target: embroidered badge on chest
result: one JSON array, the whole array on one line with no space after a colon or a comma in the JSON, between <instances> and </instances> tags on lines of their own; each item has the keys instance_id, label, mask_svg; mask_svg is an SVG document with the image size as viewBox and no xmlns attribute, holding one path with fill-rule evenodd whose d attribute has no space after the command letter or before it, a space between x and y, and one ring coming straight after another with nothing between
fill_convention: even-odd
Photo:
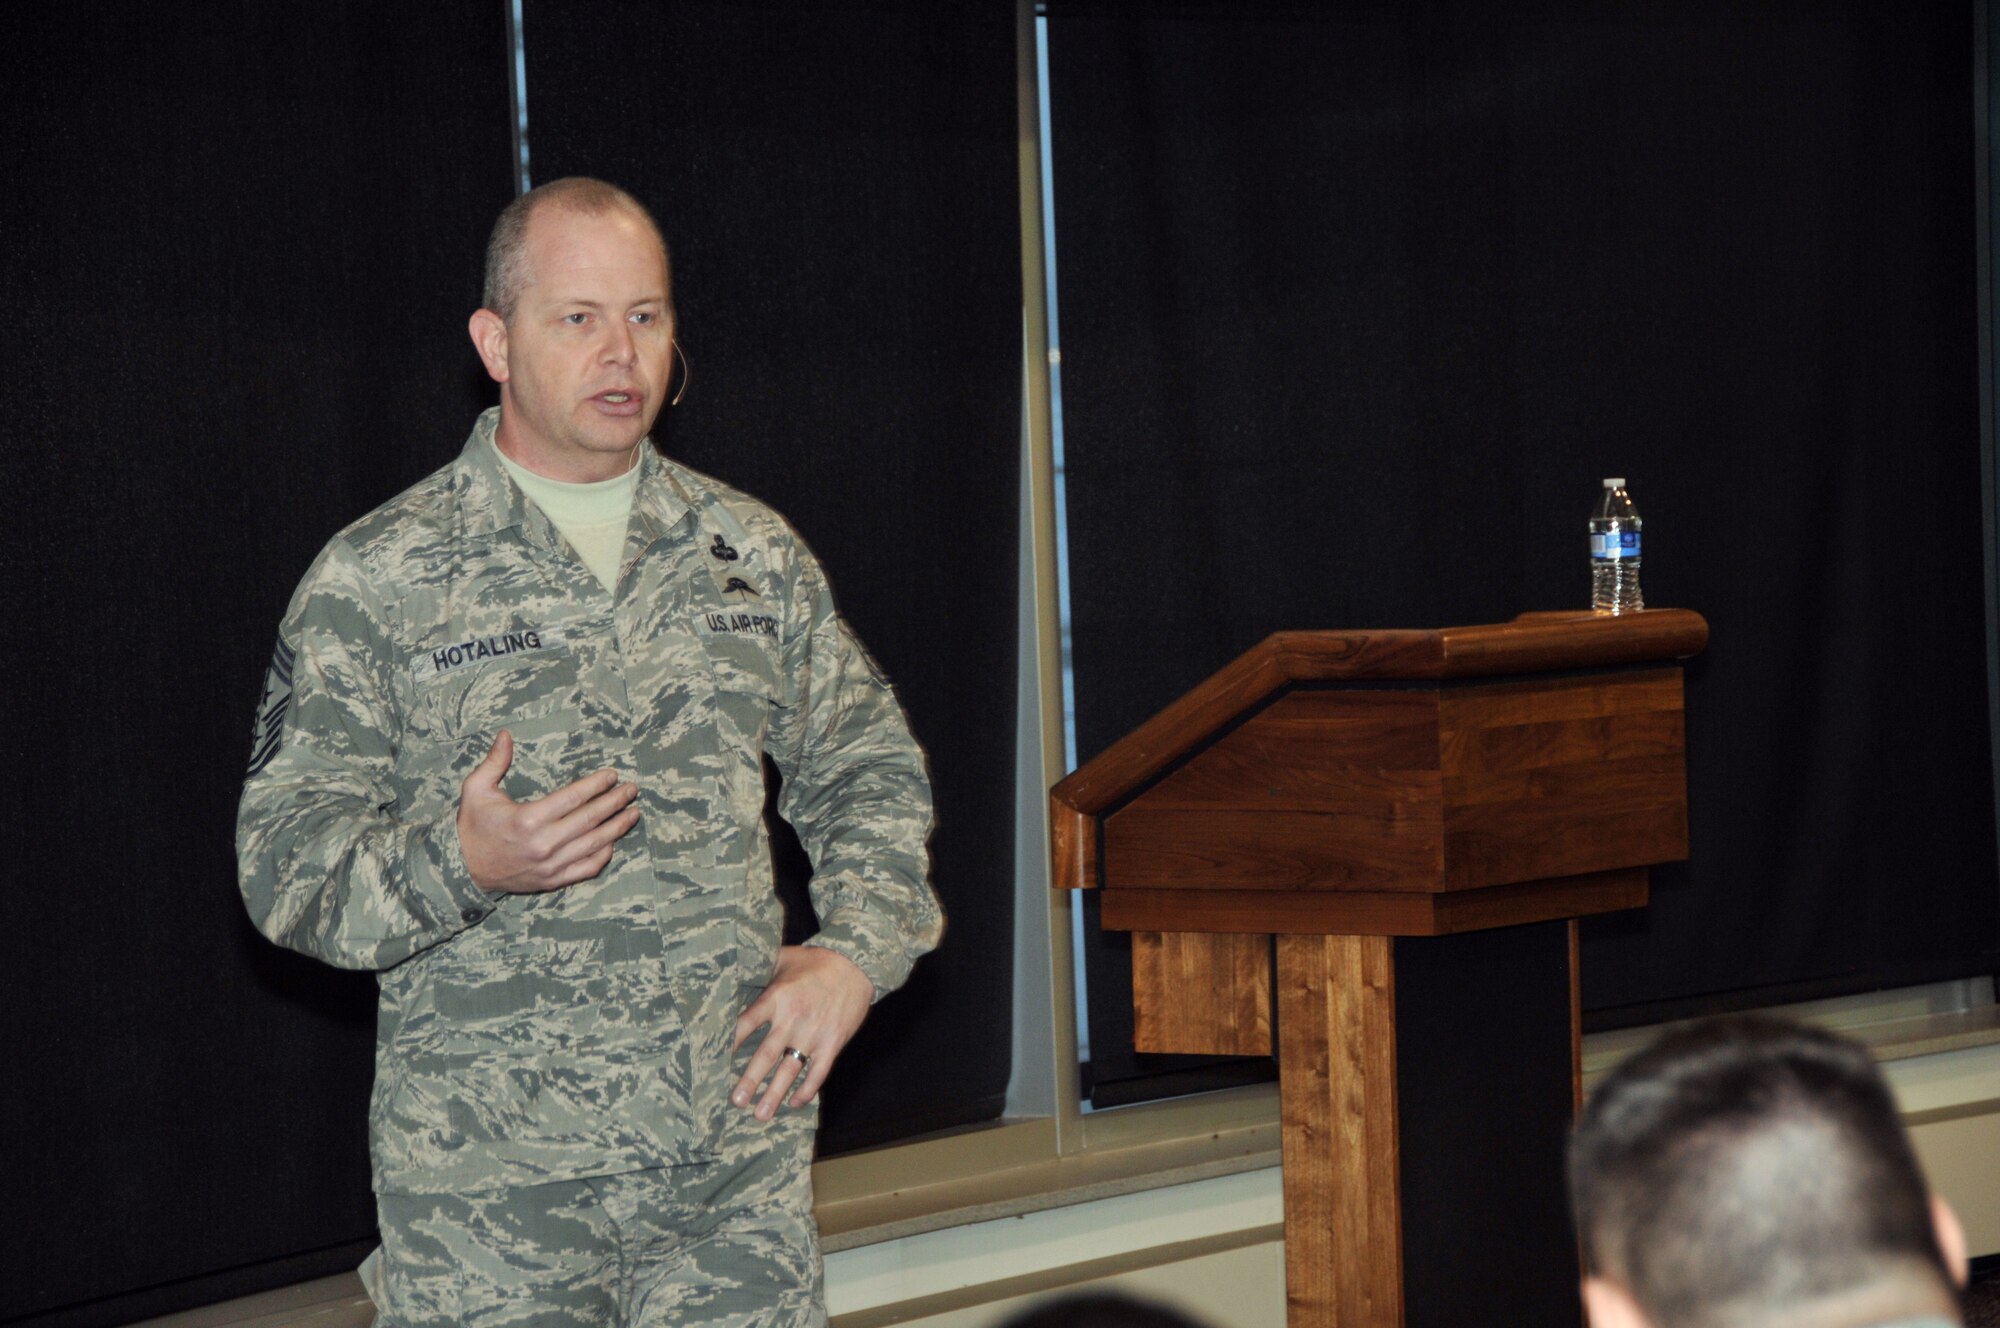
<instances>
[{"instance_id":1,"label":"embroidered badge on chest","mask_svg":"<svg viewBox=\"0 0 2000 1328\"><path fill-rule=\"evenodd\" d=\"M719 591L731 607L747 606L750 599L761 598L760 592L749 578L751 564L758 561L754 556L757 551L752 549L753 557L740 568L732 567L743 557L738 549L729 543L724 534L715 533L706 551L718 564L711 566Z\"/></svg>"},{"instance_id":2,"label":"embroidered badge on chest","mask_svg":"<svg viewBox=\"0 0 2000 1328\"><path fill-rule=\"evenodd\" d=\"M750 557L746 558L720 533L715 533L706 551L716 562L710 566L723 603L721 608L704 608L695 615L694 624L699 633L711 636L751 635L775 638L779 635L776 616L763 611L762 595L750 577L762 575L762 560L756 547L750 547Z\"/></svg>"},{"instance_id":3,"label":"embroidered badge on chest","mask_svg":"<svg viewBox=\"0 0 2000 1328\"><path fill-rule=\"evenodd\" d=\"M561 629L541 627L469 638L412 657L411 666L415 682L419 687L502 658L565 650L569 647Z\"/></svg>"}]
</instances>

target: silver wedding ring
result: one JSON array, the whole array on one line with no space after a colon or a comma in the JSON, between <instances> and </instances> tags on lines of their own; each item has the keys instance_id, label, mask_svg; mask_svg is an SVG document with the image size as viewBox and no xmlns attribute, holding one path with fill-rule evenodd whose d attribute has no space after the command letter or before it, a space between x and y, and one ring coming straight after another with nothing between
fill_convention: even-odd
<instances>
[{"instance_id":1,"label":"silver wedding ring","mask_svg":"<svg viewBox=\"0 0 2000 1328\"><path fill-rule=\"evenodd\" d=\"M783 1056L796 1060L802 1068L809 1066L811 1058L796 1047L788 1047L783 1051Z\"/></svg>"}]
</instances>

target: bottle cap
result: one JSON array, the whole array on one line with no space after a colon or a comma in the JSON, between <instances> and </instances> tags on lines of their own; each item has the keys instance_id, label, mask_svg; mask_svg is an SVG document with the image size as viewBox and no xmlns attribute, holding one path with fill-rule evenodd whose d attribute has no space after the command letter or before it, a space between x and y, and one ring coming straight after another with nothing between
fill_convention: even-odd
<instances>
[{"instance_id":1,"label":"bottle cap","mask_svg":"<svg viewBox=\"0 0 2000 1328\"><path fill-rule=\"evenodd\" d=\"M1605 478L1602 482L1604 487L1608 489L1623 488L1626 482L1624 478Z\"/></svg>"}]
</instances>

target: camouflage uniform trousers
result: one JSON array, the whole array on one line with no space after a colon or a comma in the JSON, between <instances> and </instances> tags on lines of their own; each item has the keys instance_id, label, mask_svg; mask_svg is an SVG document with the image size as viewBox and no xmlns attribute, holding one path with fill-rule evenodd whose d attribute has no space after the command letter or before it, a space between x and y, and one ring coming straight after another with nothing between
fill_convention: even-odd
<instances>
[{"instance_id":1,"label":"camouflage uniform trousers","mask_svg":"<svg viewBox=\"0 0 2000 1328\"><path fill-rule=\"evenodd\" d=\"M585 1325L651 1328L656 1325L712 1325L716 1328L791 1328L826 1324L810 1177L816 1108L784 1111L769 1124L732 1110L716 1160L474 1194L378 1195L382 1248L375 1328L499 1328L580 1328Z\"/></svg>"}]
</instances>

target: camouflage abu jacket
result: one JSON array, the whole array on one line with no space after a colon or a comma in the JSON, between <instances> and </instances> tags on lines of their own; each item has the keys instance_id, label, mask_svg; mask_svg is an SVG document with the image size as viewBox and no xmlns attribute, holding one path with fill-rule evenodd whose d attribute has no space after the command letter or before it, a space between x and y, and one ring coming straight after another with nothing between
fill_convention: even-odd
<instances>
[{"instance_id":1,"label":"camouflage abu jacket","mask_svg":"<svg viewBox=\"0 0 2000 1328\"><path fill-rule=\"evenodd\" d=\"M502 470L489 444L498 411L487 411L456 461L345 530L322 553L293 597L271 666L237 824L240 885L253 920L270 939L339 966L377 970L381 992L371 1130L375 1188L388 1192L477 1191L707 1158L730 1086L732 1022L772 975L782 923L762 820L764 751L784 773L780 809L812 855L819 944L855 960L882 994L898 986L941 933L942 915L926 881L930 799L924 761L892 692L835 612L819 566L784 521L764 505L645 449L617 594L607 592ZM505 726L516 741L504 787L516 800L541 795L607 765L640 784L641 817L598 878L541 896L486 895L468 877L455 827L460 784Z\"/></svg>"}]
</instances>

